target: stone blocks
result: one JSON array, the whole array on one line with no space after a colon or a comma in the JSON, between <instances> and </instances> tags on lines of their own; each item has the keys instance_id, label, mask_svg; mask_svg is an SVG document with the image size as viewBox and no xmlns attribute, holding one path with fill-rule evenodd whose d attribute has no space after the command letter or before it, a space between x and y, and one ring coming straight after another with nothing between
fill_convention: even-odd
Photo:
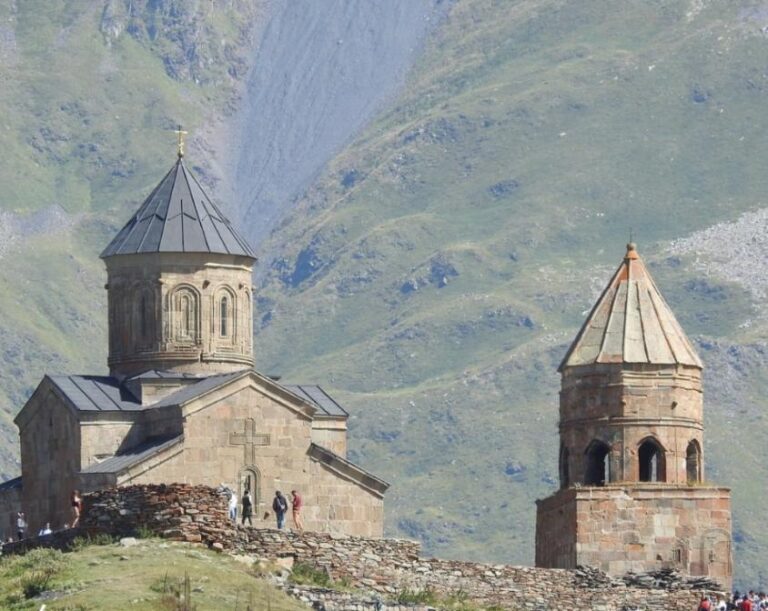
<instances>
[{"instance_id":1,"label":"stone blocks","mask_svg":"<svg viewBox=\"0 0 768 611\"><path fill-rule=\"evenodd\" d=\"M679 486L656 484L634 484L626 486L586 487L565 489L537 503L536 566L555 568L572 568L580 564L598 567L612 575L669 568L675 568L686 574L708 576L729 588L732 575L730 493L728 489L709 486Z\"/></svg>"}]
</instances>

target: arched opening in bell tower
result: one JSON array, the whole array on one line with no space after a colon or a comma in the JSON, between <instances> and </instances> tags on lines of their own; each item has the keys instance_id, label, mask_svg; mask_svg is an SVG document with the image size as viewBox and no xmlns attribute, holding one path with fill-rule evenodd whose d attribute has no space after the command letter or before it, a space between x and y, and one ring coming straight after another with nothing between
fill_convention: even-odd
<instances>
[{"instance_id":1,"label":"arched opening in bell tower","mask_svg":"<svg viewBox=\"0 0 768 611\"><path fill-rule=\"evenodd\" d=\"M610 472L610 462L609 458L610 452L610 447L605 443L594 439L586 450L586 465L584 483L589 486L602 486L611 481Z\"/></svg>"},{"instance_id":2,"label":"arched opening in bell tower","mask_svg":"<svg viewBox=\"0 0 768 611\"><path fill-rule=\"evenodd\" d=\"M644 482L666 482L666 473L664 451L660 444L653 438L646 438L640 445L638 450L639 468L639 481Z\"/></svg>"},{"instance_id":3,"label":"arched opening in bell tower","mask_svg":"<svg viewBox=\"0 0 768 611\"><path fill-rule=\"evenodd\" d=\"M692 440L688 445L686 453L686 465L687 481L690 483L696 483L701 481L701 450L697 440Z\"/></svg>"}]
</instances>

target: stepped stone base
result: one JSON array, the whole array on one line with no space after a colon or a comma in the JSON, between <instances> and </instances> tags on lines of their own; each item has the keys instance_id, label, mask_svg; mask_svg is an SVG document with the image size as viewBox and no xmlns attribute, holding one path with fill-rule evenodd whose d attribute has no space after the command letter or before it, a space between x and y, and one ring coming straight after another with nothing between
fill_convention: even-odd
<instances>
[{"instance_id":1,"label":"stepped stone base","mask_svg":"<svg viewBox=\"0 0 768 611\"><path fill-rule=\"evenodd\" d=\"M616 485L564 489L537 503L536 548L536 566L547 568L575 568L578 564L596 567L611 575L623 575L629 571L640 572L671 568L691 576L708 576L730 589L732 580L730 491L726 488L703 486L683 486L660 484L634 484L626 486Z\"/></svg>"}]
</instances>

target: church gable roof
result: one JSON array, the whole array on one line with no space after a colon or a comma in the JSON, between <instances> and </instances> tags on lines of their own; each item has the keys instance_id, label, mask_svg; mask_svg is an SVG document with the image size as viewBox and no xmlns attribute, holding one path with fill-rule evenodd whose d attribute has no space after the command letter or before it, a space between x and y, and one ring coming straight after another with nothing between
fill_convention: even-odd
<instances>
[{"instance_id":1,"label":"church gable roof","mask_svg":"<svg viewBox=\"0 0 768 611\"><path fill-rule=\"evenodd\" d=\"M316 444L312 443L308 452L310 457L325 466L336 474L353 481L367 490L374 493L379 496L383 496L390 484L374 475L348 460L323 447Z\"/></svg>"},{"instance_id":2,"label":"church gable roof","mask_svg":"<svg viewBox=\"0 0 768 611\"><path fill-rule=\"evenodd\" d=\"M600 363L641 363L665 365L687 365L701 368L702 364L695 350L659 291L633 244L629 244L625 258L596 303L567 353L559 368Z\"/></svg>"},{"instance_id":3,"label":"church gable roof","mask_svg":"<svg viewBox=\"0 0 768 611\"><path fill-rule=\"evenodd\" d=\"M115 378L105 376L72 375L68 376L46 376L77 411L137 411L142 409L142 403L132 394Z\"/></svg>"},{"instance_id":4,"label":"church gable roof","mask_svg":"<svg viewBox=\"0 0 768 611\"><path fill-rule=\"evenodd\" d=\"M141 206L100 255L103 258L118 255L165 252L212 253L246 256L255 259L255 253L247 242L235 229L230 222L206 194L194 176L185 166L181 157L160 182Z\"/></svg>"},{"instance_id":5,"label":"church gable roof","mask_svg":"<svg viewBox=\"0 0 768 611\"><path fill-rule=\"evenodd\" d=\"M179 389L153 404L145 405L128 389L125 383L138 378L165 379L188 379L196 377L189 374L152 370L129 379L122 383L117 378L105 376L75 375L62 375L46 376L71 407L79 411L88 412L106 412L115 411L130 412L165 407L184 405L220 388L242 377L253 375L259 382L291 402L304 405L307 410L316 410L313 415L332 418L347 418L348 414L337 401L318 385L284 385L266 377L251 369L247 369L234 372L204 377Z\"/></svg>"},{"instance_id":6,"label":"church gable roof","mask_svg":"<svg viewBox=\"0 0 768 611\"><path fill-rule=\"evenodd\" d=\"M346 417L350 414L319 385L302 385L282 384L281 386L292 393L319 408L319 416L340 417Z\"/></svg>"},{"instance_id":7,"label":"church gable roof","mask_svg":"<svg viewBox=\"0 0 768 611\"><path fill-rule=\"evenodd\" d=\"M81 471L81 474L119 474L145 461L183 441L183 435L176 435L150 438L137 445L123 451L100 462L90 465Z\"/></svg>"},{"instance_id":8,"label":"church gable roof","mask_svg":"<svg viewBox=\"0 0 768 611\"><path fill-rule=\"evenodd\" d=\"M203 378L198 382L184 387L177 391L172 393L156 403L149 406L149 408L182 405L194 400L227 384L248 374L252 370L242 370L224 374L213 375Z\"/></svg>"}]
</instances>

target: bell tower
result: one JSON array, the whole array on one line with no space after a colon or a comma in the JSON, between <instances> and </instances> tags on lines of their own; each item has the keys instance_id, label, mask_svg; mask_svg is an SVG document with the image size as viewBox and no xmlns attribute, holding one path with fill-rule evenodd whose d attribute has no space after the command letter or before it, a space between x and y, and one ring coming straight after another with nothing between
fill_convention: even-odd
<instances>
[{"instance_id":1,"label":"bell tower","mask_svg":"<svg viewBox=\"0 0 768 611\"><path fill-rule=\"evenodd\" d=\"M109 348L110 375L123 378L153 370L206 375L253 367L252 272L256 257L252 249L207 195L185 164L180 143L178 160L135 213L101 254L107 269Z\"/></svg>"},{"instance_id":2,"label":"bell tower","mask_svg":"<svg viewBox=\"0 0 768 611\"><path fill-rule=\"evenodd\" d=\"M561 365L560 434L561 443L560 462L561 488L573 485L600 486L613 482L697 483L703 479L702 453L703 441L701 361L654 283L633 244L629 244L623 261L597 302Z\"/></svg>"},{"instance_id":3,"label":"bell tower","mask_svg":"<svg viewBox=\"0 0 768 611\"><path fill-rule=\"evenodd\" d=\"M537 504L536 564L543 567L572 568L579 564L596 566L612 574L672 567L692 575L707 575L730 587L731 573L731 523L729 490L704 484L702 362L649 274L634 244L628 244L626 254L561 362L559 477L560 491Z\"/></svg>"}]
</instances>

